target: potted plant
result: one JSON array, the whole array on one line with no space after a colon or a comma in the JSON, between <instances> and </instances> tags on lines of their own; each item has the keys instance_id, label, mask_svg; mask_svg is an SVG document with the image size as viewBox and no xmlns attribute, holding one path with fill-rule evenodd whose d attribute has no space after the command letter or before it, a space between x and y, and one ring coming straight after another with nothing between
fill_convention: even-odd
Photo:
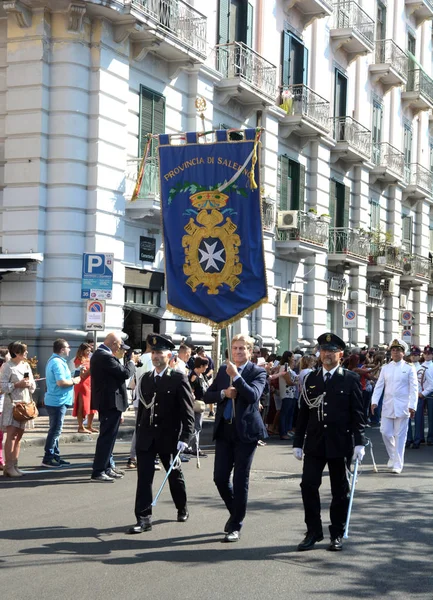
<instances>
[{"instance_id":1,"label":"potted plant","mask_svg":"<svg viewBox=\"0 0 433 600\"><path fill-rule=\"evenodd\" d=\"M325 214L321 214L318 219L319 220L326 223L330 224L331 222L331 216L327 213L323 213Z\"/></svg>"}]
</instances>

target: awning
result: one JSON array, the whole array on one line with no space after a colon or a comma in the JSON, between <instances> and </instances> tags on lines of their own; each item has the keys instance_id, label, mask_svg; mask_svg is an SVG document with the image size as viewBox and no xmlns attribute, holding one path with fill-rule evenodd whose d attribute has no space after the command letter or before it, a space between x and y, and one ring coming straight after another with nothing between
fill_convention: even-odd
<instances>
[{"instance_id":1,"label":"awning","mask_svg":"<svg viewBox=\"0 0 433 600\"><path fill-rule=\"evenodd\" d=\"M19 253L15 254L0 254L0 274L11 273L23 273L30 270L32 264L42 262L44 257L42 253Z\"/></svg>"},{"instance_id":2,"label":"awning","mask_svg":"<svg viewBox=\"0 0 433 600\"><path fill-rule=\"evenodd\" d=\"M155 318L165 320L171 320L178 321L191 322L191 319L184 318L169 311L161 307L153 305L149 305L133 303L124 303L124 310L133 310L142 314Z\"/></svg>"}]
</instances>

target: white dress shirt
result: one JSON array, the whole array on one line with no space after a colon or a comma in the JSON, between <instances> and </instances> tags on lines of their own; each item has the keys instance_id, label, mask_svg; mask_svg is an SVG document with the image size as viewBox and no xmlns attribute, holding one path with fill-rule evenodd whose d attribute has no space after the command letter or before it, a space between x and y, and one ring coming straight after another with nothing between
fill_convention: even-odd
<instances>
[{"instance_id":1,"label":"white dress shirt","mask_svg":"<svg viewBox=\"0 0 433 600\"><path fill-rule=\"evenodd\" d=\"M382 411L382 417L395 418L409 416L409 409L416 410L418 398L418 385L417 372L414 365L410 364L403 360L397 362L393 361L382 367L379 378L374 389L371 404L378 405L382 392L384 392Z\"/></svg>"}]
</instances>

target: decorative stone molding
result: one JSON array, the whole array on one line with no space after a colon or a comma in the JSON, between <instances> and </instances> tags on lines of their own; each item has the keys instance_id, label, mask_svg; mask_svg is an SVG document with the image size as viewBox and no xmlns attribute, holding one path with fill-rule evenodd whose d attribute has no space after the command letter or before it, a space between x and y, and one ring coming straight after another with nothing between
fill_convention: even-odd
<instances>
[{"instance_id":1,"label":"decorative stone molding","mask_svg":"<svg viewBox=\"0 0 433 600\"><path fill-rule=\"evenodd\" d=\"M82 32L83 23L83 19L86 12L86 6L84 2L71 2L68 9L68 18L69 16L68 29L69 31L78 32Z\"/></svg>"},{"instance_id":2,"label":"decorative stone molding","mask_svg":"<svg viewBox=\"0 0 433 600\"><path fill-rule=\"evenodd\" d=\"M139 23L135 22L136 23L126 23L113 26L113 38L116 43L122 43L126 41L132 33L140 32L142 31L142 27Z\"/></svg>"},{"instance_id":3,"label":"decorative stone molding","mask_svg":"<svg viewBox=\"0 0 433 600\"><path fill-rule=\"evenodd\" d=\"M19 27L23 28L27 28L31 27L32 21L32 10L25 6L18 0L8 0L3 2L3 8L6 13L14 15L16 20Z\"/></svg>"}]
</instances>

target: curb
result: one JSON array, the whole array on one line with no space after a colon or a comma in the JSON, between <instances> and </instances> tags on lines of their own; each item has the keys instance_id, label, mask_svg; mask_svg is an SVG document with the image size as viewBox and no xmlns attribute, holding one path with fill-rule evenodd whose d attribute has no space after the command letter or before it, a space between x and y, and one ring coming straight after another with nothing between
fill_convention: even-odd
<instances>
[{"instance_id":1,"label":"curb","mask_svg":"<svg viewBox=\"0 0 433 600\"><path fill-rule=\"evenodd\" d=\"M86 442L97 439L98 434L68 433L60 435L60 441L63 443L69 443ZM40 435L33 437L30 435L21 437L21 447L40 446L45 446L46 434ZM120 430L116 439L122 439L125 437L132 437L135 428L126 426Z\"/></svg>"}]
</instances>

